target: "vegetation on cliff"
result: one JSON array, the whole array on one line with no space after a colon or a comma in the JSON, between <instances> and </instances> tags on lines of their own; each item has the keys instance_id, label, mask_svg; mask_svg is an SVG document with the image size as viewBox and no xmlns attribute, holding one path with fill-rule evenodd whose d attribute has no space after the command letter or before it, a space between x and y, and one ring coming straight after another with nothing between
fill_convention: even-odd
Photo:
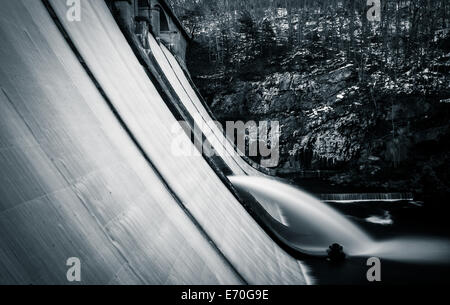
<instances>
[{"instance_id":1,"label":"vegetation on cliff","mask_svg":"<svg viewBox=\"0 0 450 305\"><path fill-rule=\"evenodd\" d=\"M336 183L395 190L414 191L419 194L449 192L450 154L450 76L450 44L449 25L450 5L444 1L412 0L381 0L378 22L367 19L368 2L361 0L336 0L322 1L300 0L259 0L249 1L227 0L172 0L173 6L193 36L188 58L188 64L193 78L215 113L222 120L278 120L281 124L281 168L339 170L330 180Z\"/></svg>"}]
</instances>

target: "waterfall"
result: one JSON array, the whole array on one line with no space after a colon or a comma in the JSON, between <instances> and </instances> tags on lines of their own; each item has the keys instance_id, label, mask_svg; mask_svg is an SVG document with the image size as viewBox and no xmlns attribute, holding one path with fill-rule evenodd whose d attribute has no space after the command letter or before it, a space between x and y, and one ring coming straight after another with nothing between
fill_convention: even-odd
<instances>
[{"instance_id":1,"label":"waterfall","mask_svg":"<svg viewBox=\"0 0 450 305\"><path fill-rule=\"evenodd\" d=\"M405 201L410 201L414 200L413 193L349 193L347 194L322 194L318 195L320 200L326 202L348 203L355 202L367 202L382 201L386 202Z\"/></svg>"},{"instance_id":2,"label":"waterfall","mask_svg":"<svg viewBox=\"0 0 450 305\"><path fill-rule=\"evenodd\" d=\"M358 253L367 248L368 244L372 244L372 239L358 227L345 217L345 216L309 194L297 188L274 179L262 177L240 176L228 177L232 183L238 188L242 190L249 191L258 201L271 202L278 205L287 221L289 226L287 231L281 231L275 232L279 235L293 248L305 253L311 254L324 255L328 246L334 243L338 243L342 245L347 253Z\"/></svg>"},{"instance_id":3,"label":"waterfall","mask_svg":"<svg viewBox=\"0 0 450 305\"><path fill-rule=\"evenodd\" d=\"M324 255L329 245L333 243L338 243L344 247L344 251L350 256L360 256L364 257L375 256L386 259L396 261L424 263L442 263L449 264L450 250L450 240L423 236L419 237L397 237L392 239L378 241L374 240L361 229L342 214L304 191L279 181L274 178L243 176L231 176L230 180L237 188L249 192L259 201L270 202L277 205L286 219L287 229L271 228L276 233L291 247L303 253L315 255ZM328 199L341 200L402 200L412 198L412 194L383 194L330 194Z\"/></svg>"}]
</instances>

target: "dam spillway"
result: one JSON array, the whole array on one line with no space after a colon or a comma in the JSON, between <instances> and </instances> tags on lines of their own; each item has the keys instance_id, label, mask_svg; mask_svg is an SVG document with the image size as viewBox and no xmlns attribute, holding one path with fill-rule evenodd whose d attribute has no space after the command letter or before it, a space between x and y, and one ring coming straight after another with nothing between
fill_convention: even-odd
<instances>
[{"instance_id":1,"label":"dam spillway","mask_svg":"<svg viewBox=\"0 0 450 305\"><path fill-rule=\"evenodd\" d=\"M169 150L172 135L170 129L177 121L135 55L103 0L81 1L81 22L68 21L66 2L61 0L43 1L4 0L0 14L0 57L2 61L0 68L0 165L2 182L0 186L0 284L68 284L66 260L71 257L79 258L82 265L82 284L306 284L301 264L278 246L248 213L204 158L173 156ZM226 164L236 163L234 170L247 172L255 169L231 154ZM205 113L198 103L197 110L204 119ZM192 94L188 94L190 102L197 103Z\"/></svg>"}]
</instances>

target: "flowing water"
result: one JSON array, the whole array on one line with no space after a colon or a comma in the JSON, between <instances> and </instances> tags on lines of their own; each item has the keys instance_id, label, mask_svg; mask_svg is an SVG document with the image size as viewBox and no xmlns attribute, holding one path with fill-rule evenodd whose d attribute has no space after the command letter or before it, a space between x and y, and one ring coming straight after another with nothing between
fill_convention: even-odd
<instances>
[{"instance_id":1,"label":"flowing water","mask_svg":"<svg viewBox=\"0 0 450 305\"><path fill-rule=\"evenodd\" d=\"M388 240L375 242L363 252L357 254L360 256L376 256L382 258L396 261L432 264L449 264L450 254L450 245L449 240L424 236L422 237L404 237Z\"/></svg>"},{"instance_id":2,"label":"flowing water","mask_svg":"<svg viewBox=\"0 0 450 305\"><path fill-rule=\"evenodd\" d=\"M364 232L341 214L307 193L292 186L273 179L262 177L240 176L234 176L229 179L238 188L249 191L257 200L263 200L278 205L288 225L290 233L295 232L296 239L295 240L289 235L291 246L309 254L325 255L329 245L336 243L342 244L349 254L356 253L360 253L366 249L368 245L373 243L372 239Z\"/></svg>"},{"instance_id":3,"label":"flowing water","mask_svg":"<svg viewBox=\"0 0 450 305\"><path fill-rule=\"evenodd\" d=\"M444 237L434 237L421 234L402 234L381 238L377 232L382 231L392 232L394 221L386 206L380 209L380 205L394 206L405 209L412 207L417 209L421 208L408 202L403 204L390 202L380 203L373 202L351 203L341 203L340 206L345 208L341 210L338 204L331 206L320 201L308 193L296 187L272 178L244 176L234 176L229 179L238 189L248 191L258 200L265 200L277 205L282 212L289 230L293 234L285 234L290 246L304 253L322 255L329 245L336 242L342 245L348 257L347 261L339 266L328 266L327 262L319 261L308 262L316 271L316 276L327 278L322 282L329 283L337 283L357 281L361 282L365 281L366 259L374 256L383 260L385 268L390 268L384 273L392 279L398 282L403 282L405 277L409 280L417 278L418 274L428 274L424 277L440 277L439 273L449 269L450 263L450 240ZM372 230L378 237L373 237L362 227L378 229ZM383 215L366 217L365 213L373 213L374 209Z\"/></svg>"},{"instance_id":4,"label":"flowing water","mask_svg":"<svg viewBox=\"0 0 450 305\"><path fill-rule=\"evenodd\" d=\"M371 202L380 201L385 202L408 201L413 200L413 195L410 193L350 193L345 194L320 194L320 201L331 202L351 203L354 202Z\"/></svg>"}]
</instances>

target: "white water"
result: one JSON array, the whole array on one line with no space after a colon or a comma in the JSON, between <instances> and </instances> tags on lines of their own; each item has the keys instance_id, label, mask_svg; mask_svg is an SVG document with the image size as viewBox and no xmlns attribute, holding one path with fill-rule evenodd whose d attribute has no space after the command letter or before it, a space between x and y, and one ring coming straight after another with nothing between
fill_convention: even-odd
<instances>
[{"instance_id":1,"label":"white water","mask_svg":"<svg viewBox=\"0 0 450 305\"><path fill-rule=\"evenodd\" d=\"M379 201L386 202L409 201L414 200L412 193L364 193L360 194L356 193L352 193L350 194L324 194L320 195L320 200L325 202L342 203L347 203L370 202L374 202Z\"/></svg>"},{"instance_id":2,"label":"white water","mask_svg":"<svg viewBox=\"0 0 450 305\"><path fill-rule=\"evenodd\" d=\"M347 254L359 253L368 247L367 245L373 243L372 239L363 231L341 214L307 193L294 187L276 180L262 177L238 176L228 177L232 183L237 187L248 191L258 200L263 200L278 204L289 224L289 234L284 234L284 238L288 240L291 246L307 253L324 254L329 245L333 243L338 243L342 245Z\"/></svg>"},{"instance_id":3,"label":"white water","mask_svg":"<svg viewBox=\"0 0 450 305\"><path fill-rule=\"evenodd\" d=\"M449 264L450 254L450 244L449 240L424 237L406 237L383 241L374 241L371 237L342 214L302 190L274 179L246 176L233 176L228 178L239 189L250 192L258 200L263 200L278 205L288 223L288 229L277 232L292 247L309 254L323 255L330 244L337 243L342 245L347 255L354 256L375 256L386 259L405 262Z\"/></svg>"},{"instance_id":4,"label":"white water","mask_svg":"<svg viewBox=\"0 0 450 305\"><path fill-rule=\"evenodd\" d=\"M442 239L426 237L403 237L390 240L382 241L374 243L364 251L356 255L359 256L374 256L395 261L426 264L450 264L450 241L446 239Z\"/></svg>"},{"instance_id":5,"label":"white water","mask_svg":"<svg viewBox=\"0 0 450 305\"><path fill-rule=\"evenodd\" d=\"M385 226L393 225L393 222L392 217L388 211L385 211L384 216L380 216L374 215L371 216L366 218L365 221L370 223L377 224Z\"/></svg>"}]
</instances>

